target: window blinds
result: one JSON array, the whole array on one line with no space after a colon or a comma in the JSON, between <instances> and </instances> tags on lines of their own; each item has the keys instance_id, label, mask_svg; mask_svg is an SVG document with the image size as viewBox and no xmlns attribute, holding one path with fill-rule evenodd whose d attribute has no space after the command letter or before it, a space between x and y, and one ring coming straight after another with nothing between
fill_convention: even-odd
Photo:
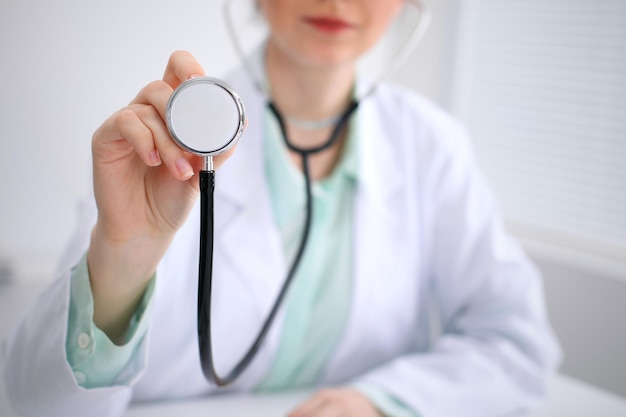
<instances>
[{"instance_id":1,"label":"window blinds","mask_svg":"<svg viewBox=\"0 0 626 417\"><path fill-rule=\"evenodd\" d=\"M479 162L495 191L508 221L531 231L534 238L568 246L626 262L626 0L459 0L460 10L451 104L452 110L468 127L473 137Z\"/></svg>"}]
</instances>

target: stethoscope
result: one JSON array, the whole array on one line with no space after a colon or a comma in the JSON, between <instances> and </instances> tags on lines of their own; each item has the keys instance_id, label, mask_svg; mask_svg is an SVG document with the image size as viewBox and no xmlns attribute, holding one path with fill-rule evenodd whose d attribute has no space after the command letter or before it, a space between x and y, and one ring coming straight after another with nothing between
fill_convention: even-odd
<instances>
[{"instance_id":1,"label":"stethoscope","mask_svg":"<svg viewBox=\"0 0 626 417\"><path fill-rule=\"evenodd\" d=\"M231 149L243 134L247 121L243 102L236 92L223 81L210 77L196 77L181 83L171 95L166 107L166 122L171 136L182 149L193 154L203 157L203 167L199 174L201 215L200 224L200 243L197 312L197 329L201 368L206 379L218 386L228 385L238 378L250 364L260 348L274 320L292 282L305 250L312 221L313 203L309 165L310 156L329 148L338 140L351 117L359 107L361 101L372 94L378 84L402 64L425 33L430 21L430 14L418 0L406 0L407 4L417 7L419 19L403 46L399 48L389 64L365 93L351 101L343 112L336 117L320 122L289 120L289 123L299 123L302 127L311 129L334 126L328 139L322 145L306 148L296 146L289 141L285 118L273 102L266 84L255 75L254 68L244 52L235 30L230 11L232 0L226 0L224 5L227 27L237 53L245 65L257 88L267 98L267 106L276 119L287 148L300 156L305 185L306 212L302 236L287 276L270 311L257 336L243 357L226 376L218 375L214 361L211 328L211 319L215 172L213 166L213 157Z\"/></svg>"}]
</instances>

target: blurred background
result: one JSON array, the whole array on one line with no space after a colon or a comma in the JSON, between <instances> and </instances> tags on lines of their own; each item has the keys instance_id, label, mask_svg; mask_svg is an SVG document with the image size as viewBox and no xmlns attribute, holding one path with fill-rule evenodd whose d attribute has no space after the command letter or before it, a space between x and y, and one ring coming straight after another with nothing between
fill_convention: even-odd
<instances>
[{"instance_id":1,"label":"blurred background","mask_svg":"<svg viewBox=\"0 0 626 417\"><path fill-rule=\"evenodd\" d=\"M626 397L626 0L427 0L435 18L425 39L394 79L428 97L463 121L472 135L480 164L498 196L510 230L519 239L544 273L549 313L566 353L561 372ZM0 80L3 84L0 110L0 338L4 335L46 282L53 278L55 265L73 228L77 201L88 192L90 179L90 142L93 131L114 111L128 103L143 85L161 77L170 52L185 48L194 54L209 74L218 76L239 65L225 31L221 1L109 0L101 3L78 0L3 0L0 4ZM21 296L7 296L9 285Z\"/></svg>"}]
</instances>

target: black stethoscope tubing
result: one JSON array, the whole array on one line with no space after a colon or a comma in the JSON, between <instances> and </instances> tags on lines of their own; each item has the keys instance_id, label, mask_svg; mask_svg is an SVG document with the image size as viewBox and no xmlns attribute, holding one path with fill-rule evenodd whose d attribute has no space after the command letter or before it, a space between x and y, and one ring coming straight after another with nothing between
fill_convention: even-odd
<instances>
[{"instance_id":1,"label":"black stethoscope tubing","mask_svg":"<svg viewBox=\"0 0 626 417\"><path fill-rule=\"evenodd\" d=\"M313 211L313 203L309 165L309 156L327 149L337 141L352 115L359 108L359 102L353 99L340 117L327 141L321 145L309 148L303 148L293 145L289 140L284 119L281 113L271 101L266 104L277 119L284 141L288 149L299 154L301 158L303 174L305 182L306 204L306 213L302 237L295 256L286 278L270 311L257 336L244 356L226 376L220 376L216 369L214 360L211 327L212 275L214 232L213 228L214 220L214 202L215 170L200 170L201 227L200 236L200 252L199 267L197 328L201 367L206 379L220 387L230 384L241 375L250 364L260 348L272 324L292 282L305 250L312 221Z\"/></svg>"}]
</instances>

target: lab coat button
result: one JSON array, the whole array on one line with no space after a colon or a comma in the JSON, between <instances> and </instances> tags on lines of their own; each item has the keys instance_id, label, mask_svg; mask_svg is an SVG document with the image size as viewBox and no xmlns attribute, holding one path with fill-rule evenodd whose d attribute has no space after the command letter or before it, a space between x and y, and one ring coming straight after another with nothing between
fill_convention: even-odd
<instances>
[{"instance_id":1,"label":"lab coat button","mask_svg":"<svg viewBox=\"0 0 626 417\"><path fill-rule=\"evenodd\" d=\"M86 333L81 333L78 337L78 347L81 349L86 349L89 347L91 340L90 336Z\"/></svg>"},{"instance_id":2,"label":"lab coat button","mask_svg":"<svg viewBox=\"0 0 626 417\"><path fill-rule=\"evenodd\" d=\"M74 373L74 377L75 377L77 383L80 385L84 384L86 382L86 378L85 374L79 371L75 371Z\"/></svg>"}]
</instances>

